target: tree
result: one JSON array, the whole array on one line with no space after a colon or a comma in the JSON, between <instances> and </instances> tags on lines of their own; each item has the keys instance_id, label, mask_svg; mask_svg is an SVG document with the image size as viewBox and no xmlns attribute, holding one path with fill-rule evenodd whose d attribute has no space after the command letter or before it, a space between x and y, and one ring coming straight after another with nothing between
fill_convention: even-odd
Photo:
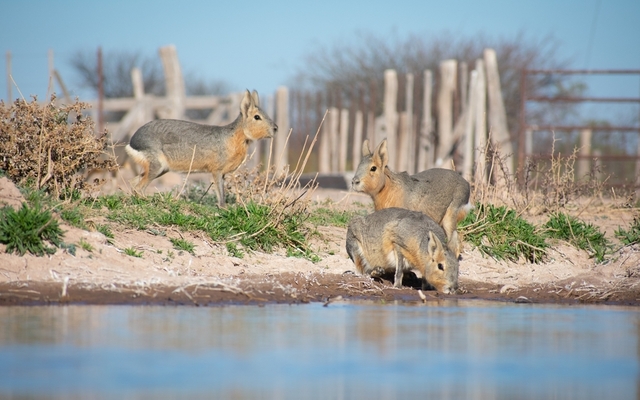
<instances>
[{"instance_id":1,"label":"tree","mask_svg":"<svg viewBox=\"0 0 640 400\"><path fill-rule=\"evenodd\" d=\"M133 97L133 90L131 78L131 70L136 67L140 69L142 73L144 89L145 93L160 96L165 94L164 75L160 58L144 56L141 52L123 51L105 51L103 55L103 78L104 96L108 98ZM94 90L97 96L98 87L97 54L92 51L79 50L74 53L70 60L71 65L77 74L79 83L82 87ZM185 85L187 95L220 95L229 91L226 83L219 81L207 81L192 73L185 73Z\"/></svg>"},{"instance_id":2,"label":"tree","mask_svg":"<svg viewBox=\"0 0 640 400\"><path fill-rule=\"evenodd\" d=\"M141 52L123 51L108 51L103 53L103 85L105 98L133 97L133 89L131 75L131 70L136 67L142 71L143 84L145 93L160 96L165 95L165 86L164 75L160 58L144 56ZM79 83L82 87L92 89L98 97L97 53L82 50L76 51L70 60L71 65L77 74ZM184 74L186 95L222 95L229 92L228 85L220 81L207 81L193 73ZM190 119L205 119L211 111L207 110L186 110L186 117ZM113 119L120 120L122 112L112 114Z\"/></svg>"},{"instance_id":3,"label":"tree","mask_svg":"<svg viewBox=\"0 0 640 400\"><path fill-rule=\"evenodd\" d=\"M103 56L103 85L105 98L133 97L133 88L131 78L131 70L136 66L142 71L143 82L145 93L160 95L164 94L164 81L162 67L159 59L146 57L141 52L123 51L104 51ZM97 54L93 51L77 50L71 58L70 63L76 73L80 86L94 90L97 98L99 81L97 70Z\"/></svg>"},{"instance_id":4,"label":"tree","mask_svg":"<svg viewBox=\"0 0 640 400\"><path fill-rule=\"evenodd\" d=\"M496 49L502 89L512 139L519 129L520 119L521 71L525 68L548 69L567 68L568 62L557 55L558 43L552 36L535 40L522 33L511 37L493 38L482 34L466 37L449 33L432 36L410 34L405 37L376 35L368 33L360 34L351 42L339 42L327 47L313 48L303 60L295 77L296 86L307 89L332 92L339 91L339 95L347 102L358 92L357 88L375 86L377 93L381 95L383 88L383 72L387 69L396 69L400 77L407 73L413 73L416 87L422 87L423 70L430 69L437 75L439 63L447 59L454 59L469 64L469 70L473 69L477 59L481 59L485 48ZM566 84L568 78L560 76L550 80L544 76L531 76L527 85L529 91L534 95L553 92L557 95L559 90L577 95L585 88L578 83ZM551 109L559 110L557 105L547 105L535 108L528 116L530 123L550 123L548 116L565 117L571 105L565 107L564 112L546 113ZM422 107L421 99L417 96L414 105L417 114ZM399 108L404 107L403 96L399 96Z\"/></svg>"}]
</instances>

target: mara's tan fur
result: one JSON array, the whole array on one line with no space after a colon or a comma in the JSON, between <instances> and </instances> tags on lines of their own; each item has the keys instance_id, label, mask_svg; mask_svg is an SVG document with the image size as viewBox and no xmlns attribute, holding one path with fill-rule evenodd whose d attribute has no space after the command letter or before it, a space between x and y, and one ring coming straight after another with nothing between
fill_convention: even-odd
<instances>
[{"instance_id":1,"label":"mara's tan fur","mask_svg":"<svg viewBox=\"0 0 640 400\"><path fill-rule=\"evenodd\" d=\"M219 205L224 207L224 175L236 170L246 158L249 144L253 141L272 137L277 131L277 125L259 108L259 100L257 92L250 93L247 89L240 106L240 114L234 122L225 126L208 126L180 120L155 120L146 124L136 131L125 149L131 157L143 170L135 183L136 190L143 191L151 181L169 171L182 172L211 172Z\"/></svg>"},{"instance_id":2,"label":"mara's tan fur","mask_svg":"<svg viewBox=\"0 0 640 400\"><path fill-rule=\"evenodd\" d=\"M392 207L398 207L423 212L440 225L445 230L447 246L459 257L462 249L462 244L458 236L457 225L466 215L471 207L469 203L470 189L469 183L456 172L451 170L436 168L430 169L411 176L405 172L397 173L391 170L388 166L389 157L387 151L386 138L377 147L374 153L370 151L368 139L364 141L361 161L357 168L352 181L352 190L366 193L370 195L374 203L375 210L379 210Z\"/></svg>"},{"instance_id":3,"label":"mara's tan fur","mask_svg":"<svg viewBox=\"0 0 640 400\"><path fill-rule=\"evenodd\" d=\"M450 250L441 244L445 239L445 233L438 224L423 213L400 208L386 208L365 216L352 219L347 230L346 249L356 268L359 273L375 277L390 273L395 273L395 287L401 287L404 272L415 269L422 275L424 290L432 286L442 293L454 293L458 285L458 259Z\"/></svg>"}]
</instances>

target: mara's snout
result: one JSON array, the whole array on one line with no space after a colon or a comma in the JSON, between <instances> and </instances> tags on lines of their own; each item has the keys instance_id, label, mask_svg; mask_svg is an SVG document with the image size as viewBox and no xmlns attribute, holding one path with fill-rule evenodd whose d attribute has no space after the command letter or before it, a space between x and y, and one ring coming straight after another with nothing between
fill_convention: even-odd
<instances>
[{"instance_id":1,"label":"mara's snout","mask_svg":"<svg viewBox=\"0 0 640 400\"><path fill-rule=\"evenodd\" d=\"M273 138L277 132L278 131L278 127L277 124L274 124L272 129L268 136L269 138Z\"/></svg>"},{"instance_id":2,"label":"mara's snout","mask_svg":"<svg viewBox=\"0 0 640 400\"><path fill-rule=\"evenodd\" d=\"M360 179L358 177L354 177L353 179L352 177L351 186L352 190L357 191L362 191L360 187L360 183L361 183Z\"/></svg>"}]
</instances>

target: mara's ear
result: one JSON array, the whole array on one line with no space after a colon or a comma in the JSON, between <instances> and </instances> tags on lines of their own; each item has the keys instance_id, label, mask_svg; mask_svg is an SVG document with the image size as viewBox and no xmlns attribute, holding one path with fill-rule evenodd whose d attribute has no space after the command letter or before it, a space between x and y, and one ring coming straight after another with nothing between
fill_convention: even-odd
<instances>
[{"instance_id":1,"label":"mara's ear","mask_svg":"<svg viewBox=\"0 0 640 400\"><path fill-rule=\"evenodd\" d=\"M378 163L379 163L381 168L383 169L387 166L388 162L387 141L386 137L378 146L376 150L374 155L374 159L378 158L377 159Z\"/></svg>"},{"instance_id":2,"label":"mara's ear","mask_svg":"<svg viewBox=\"0 0 640 400\"><path fill-rule=\"evenodd\" d=\"M241 102L240 108L242 116L245 118L247 117L249 110L252 106L253 102L253 99L248 89L247 89L244 94L243 98Z\"/></svg>"},{"instance_id":3,"label":"mara's ear","mask_svg":"<svg viewBox=\"0 0 640 400\"><path fill-rule=\"evenodd\" d=\"M439 250L442 251L442 245L439 239L434 235L432 231L429 231L429 236L428 253L431 258L435 258L436 254Z\"/></svg>"},{"instance_id":4,"label":"mara's ear","mask_svg":"<svg viewBox=\"0 0 640 400\"><path fill-rule=\"evenodd\" d=\"M369 146L369 140L367 139L365 139L362 145L362 155L363 157L370 156L372 153Z\"/></svg>"},{"instance_id":5,"label":"mara's ear","mask_svg":"<svg viewBox=\"0 0 640 400\"><path fill-rule=\"evenodd\" d=\"M258 107L260 102L259 103L259 99L258 92L255 90L252 91L252 96L253 102L256 107Z\"/></svg>"}]
</instances>

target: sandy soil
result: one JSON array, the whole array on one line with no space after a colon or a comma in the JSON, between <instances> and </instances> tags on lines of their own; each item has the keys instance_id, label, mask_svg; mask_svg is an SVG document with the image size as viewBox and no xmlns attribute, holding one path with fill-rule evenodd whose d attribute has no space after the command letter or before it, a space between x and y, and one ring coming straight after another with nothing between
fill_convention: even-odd
<instances>
[{"instance_id":1,"label":"sandy soil","mask_svg":"<svg viewBox=\"0 0 640 400\"><path fill-rule=\"evenodd\" d=\"M618 249L606 263L598 264L584 252L562 243L554 246L545 264L502 262L483 256L466 243L460 265L460 293L452 295L418 291L420 284L415 276L406 276L403 289L395 289L389 280L376 281L353 273L354 268L344 249L345 228L319 227L322 237L314 239L313 247L323 260L317 263L302 259L287 257L282 251L271 254L248 253L242 258L230 257L223 245L213 243L206 235L186 233L168 229L164 235L112 226L116 238L111 244L101 233L85 231L62 224L65 242L78 244L82 239L92 246L91 252L78 247L75 256L62 249L48 257L22 256L5 253L5 246L0 244L0 305L76 303L93 304L175 304L208 305L240 303L287 302L328 302L338 299L364 299L384 301L431 301L443 298L472 298L529 303L606 303L640 305L640 246L629 246ZM639 210L616 208L602 205L591 207L579 217L597 225L620 247L612 232L620 226L628 227ZM354 202L366 203L370 201L367 196L343 191L319 189L314 193L314 200L332 199L334 207L348 207ZM16 187L5 178L0 178L0 206L4 204L19 207L23 199ZM174 250L169 237L183 237L196 245L194 254ZM125 255L123 249L132 247L143 253L141 258ZM96 219L95 223L107 223Z\"/></svg>"}]
</instances>

